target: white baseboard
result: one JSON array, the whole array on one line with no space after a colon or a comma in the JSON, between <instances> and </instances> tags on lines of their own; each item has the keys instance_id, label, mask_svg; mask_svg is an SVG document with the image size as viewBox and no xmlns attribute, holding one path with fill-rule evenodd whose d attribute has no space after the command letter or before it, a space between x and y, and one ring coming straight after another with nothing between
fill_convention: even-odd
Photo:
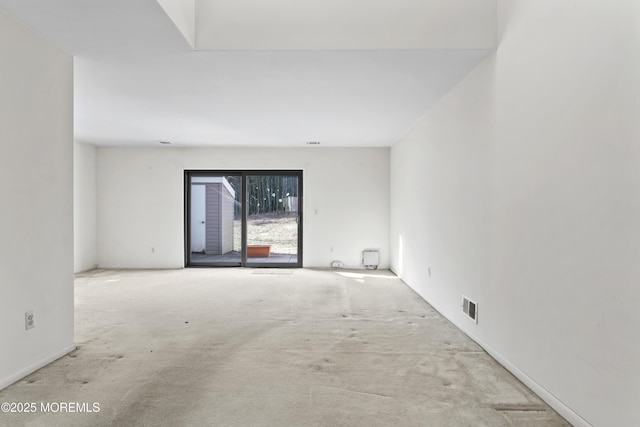
<instances>
[{"instance_id":1,"label":"white baseboard","mask_svg":"<svg viewBox=\"0 0 640 427\"><path fill-rule=\"evenodd\" d=\"M551 407L575 427L592 427L592 425L585 420L538 383L489 346L469 334L466 334L479 345L491 356L499 363L509 371Z\"/></svg>"},{"instance_id":2,"label":"white baseboard","mask_svg":"<svg viewBox=\"0 0 640 427\"><path fill-rule=\"evenodd\" d=\"M441 315L481 347L493 358L500 364L534 392L539 397L575 427L594 427L551 393L509 361L509 360L496 351L490 346L480 340L476 337L465 330L459 323L442 313L417 291L403 280L404 283L434 308ZM402 277L393 270L390 270L402 280Z\"/></svg>"},{"instance_id":3,"label":"white baseboard","mask_svg":"<svg viewBox=\"0 0 640 427\"><path fill-rule=\"evenodd\" d=\"M76 344L71 345L66 347L31 365L7 377L0 380L0 390L20 380L39 369L47 365L73 351L76 349Z\"/></svg>"}]
</instances>

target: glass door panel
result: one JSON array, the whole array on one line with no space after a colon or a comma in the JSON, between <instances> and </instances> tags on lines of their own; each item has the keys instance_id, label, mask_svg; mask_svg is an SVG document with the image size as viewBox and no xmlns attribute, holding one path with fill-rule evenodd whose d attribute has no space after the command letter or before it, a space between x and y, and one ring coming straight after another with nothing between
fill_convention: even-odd
<instances>
[{"instance_id":1,"label":"glass door panel","mask_svg":"<svg viewBox=\"0 0 640 427\"><path fill-rule=\"evenodd\" d=\"M242 177L238 175L192 174L189 178L189 248L187 265L236 266L242 265L242 242L241 238L242 220Z\"/></svg>"},{"instance_id":2,"label":"glass door panel","mask_svg":"<svg viewBox=\"0 0 640 427\"><path fill-rule=\"evenodd\" d=\"M246 221L246 257L245 266L301 266L299 207L300 193L300 180L298 174L290 174L280 173L276 174L263 173L245 176L247 186Z\"/></svg>"}]
</instances>

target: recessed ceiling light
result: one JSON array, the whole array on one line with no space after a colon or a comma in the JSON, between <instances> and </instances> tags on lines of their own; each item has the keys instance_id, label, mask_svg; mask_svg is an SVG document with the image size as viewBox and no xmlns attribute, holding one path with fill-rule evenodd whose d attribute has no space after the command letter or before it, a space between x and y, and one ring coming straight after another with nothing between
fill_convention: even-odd
<instances>
[{"instance_id":1,"label":"recessed ceiling light","mask_svg":"<svg viewBox=\"0 0 640 427\"><path fill-rule=\"evenodd\" d=\"M305 143L308 145L320 145L320 142L318 141L309 141Z\"/></svg>"},{"instance_id":2,"label":"recessed ceiling light","mask_svg":"<svg viewBox=\"0 0 640 427\"><path fill-rule=\"evenodd\" d=\"M158 141L159 144L166 145L170 145L173 144L169 141Z\"/></svg>"}]
</instances>

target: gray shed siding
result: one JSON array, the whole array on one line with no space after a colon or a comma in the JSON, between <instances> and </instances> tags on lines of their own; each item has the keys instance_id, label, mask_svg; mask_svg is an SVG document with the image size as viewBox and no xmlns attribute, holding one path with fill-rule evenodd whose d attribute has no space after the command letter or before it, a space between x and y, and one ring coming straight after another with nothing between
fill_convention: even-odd
<instances>
[{"instance_id":1,"label":"gray shed siding","mask_svg":"<svg viewBox=\"0 0 640 427\"><path fill-rule=\"evenodd\" d=\"M224 185L221 185L222 189L221 202L221 225L220 229L221 235L221 245L222 253L225 254L233 251L234 235L234 219L235 211L234 206L235 202L235 198Z\"/></svg>"},{"instance_id":2,"label":"gray shed siding","mask_svg":"<svg viewBox=\"0 0 640 427\"><path fill-rule=\"evenodd\" d=\"M213 255L223 255L233 250L234 199L234 197L223 183L206 183L206 253Z\"/></svg>"}]
</instances>

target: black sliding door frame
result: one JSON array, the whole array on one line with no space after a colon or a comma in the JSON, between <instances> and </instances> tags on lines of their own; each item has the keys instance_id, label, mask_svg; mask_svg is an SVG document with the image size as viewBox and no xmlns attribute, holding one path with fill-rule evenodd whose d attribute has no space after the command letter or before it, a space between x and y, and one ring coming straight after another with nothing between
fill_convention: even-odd
<instances>
[{"instance_id":1,"label":"black sliding door frame","mask_svg":"<svg viewBox=\"0 0 640 427\"><path fill-rule=\"evenodd\" d=\"M184 170L184 263L185 267L259 267L282 268L301 268L303 256L303 170ZM241 215L241 256L239 262L202 262L194 263L191 255L191 199L192 177L223 177L225 176L236 176L241 178L241 202L242 206ZM249 260L247 256L249 203L248 198L248 176L289 176L297 178L297 189L298 193L297 206L297 237L296 262L258 262Z\"/></svg>"},{"instance_id":2,"label":"black sliding door frame","mask_svg":"<svg viewBox=\"0 0 640 427\"><path fill-rule=\"evenodd\" d=\"M222 177L231 176L239 177L242 183L244 180L240 171L228 170L185 170L184 173L184 255L184 263L185 267L238 267L242 266L241 260L235 261L219 261L209 263L205 262L195 262L192 260L191 241L191 217L192 182L192 178Z\"/></svg>"}]
</instances>

